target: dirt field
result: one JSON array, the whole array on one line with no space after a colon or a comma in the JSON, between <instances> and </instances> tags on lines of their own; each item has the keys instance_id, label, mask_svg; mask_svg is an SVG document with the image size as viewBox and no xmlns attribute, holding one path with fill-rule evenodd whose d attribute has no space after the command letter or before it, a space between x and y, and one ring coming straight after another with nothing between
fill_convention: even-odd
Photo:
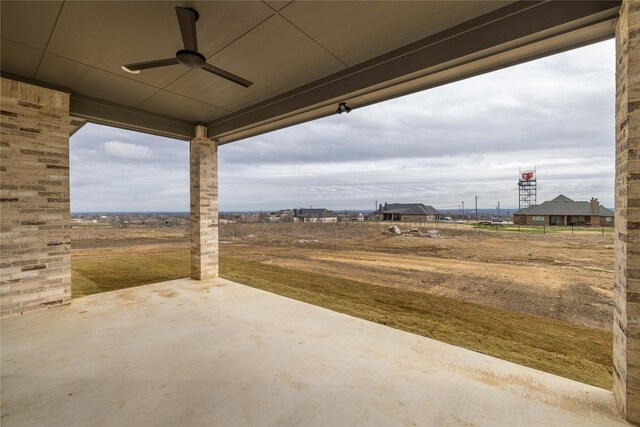
<instances>
[{"instance_id":1,"label":"dirt field","mask_svg":"<svg viewBox=\"0 0 640 427\"><path fill-rule=\"evenodd\" d=\"M610 329L613 309L613 235L527 234L475 230L465 227L439 229L442 239L386 235L381 227L352 223L340 224L224 225L221 229L221 255L298 270L344 278L386 287L399 288L517 311L540 315L587 326ZM72 233L74 260L95 257L110 257L128 254L188 250L188 235L185 229L167 227L156 229L107 229L73 228Z\"/></svg>"},{"instance_id":2,"label":"dirt field","mask_svg":"<svg viewBox=\"0 0 640 427\"><path fill-rule=\"evenodd\" d=\"M257 225L238 238L223 236L222 254L290 268L341 277L378 285L405 289L554 318L575 323L607 329L611 329L613 302L613 236L552 234L523 234L467 229L440 229L442 238L436 239L383 234L380 228L350 224L345 227L337 225L327 231L326 226L289 228Z\"/></svg>"}]
</instances>

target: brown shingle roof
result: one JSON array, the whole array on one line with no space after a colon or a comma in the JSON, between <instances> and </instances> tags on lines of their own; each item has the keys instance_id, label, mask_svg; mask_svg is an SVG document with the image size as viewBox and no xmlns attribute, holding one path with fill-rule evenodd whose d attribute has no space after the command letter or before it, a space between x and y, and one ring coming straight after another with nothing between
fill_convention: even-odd
<instances>
[{"instance_id":1,"label":"brown shingle roof","mask_svg":"<svg viewBox=\"0 0 640 427\"><path fill-rule=\"evenodd\" d=\"M538 205L534 205L528 208L521 209L515 212L514 215L538 215L545 216L550 215L567 216L590 216L594 215L605 216L614 216L614 212L600 205L598 213L592 211L590 202L586 201L575 201L561 194L550 201L546 201Z\"/></svg>"},{"instance_id":2,"label":"brown shingle roof","mask_svg":"<svg viewBox=\"0 0 640 427\"><path fill-rule=\"evenodd\" d=\"M428 206L421 203L412 204L408 204L392 203L382 207L382 209L378 209L375 213L391 214L412 215L437 215L440 213L436 209L431 206Z\"/></svg>"}]
</instances>

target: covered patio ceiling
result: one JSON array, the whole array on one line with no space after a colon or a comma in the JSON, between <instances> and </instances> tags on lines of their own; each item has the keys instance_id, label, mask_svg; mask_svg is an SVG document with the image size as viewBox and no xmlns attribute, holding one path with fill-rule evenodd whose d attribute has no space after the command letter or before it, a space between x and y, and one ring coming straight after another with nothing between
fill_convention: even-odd
<instances>
[{"instance_id":1,"label":"covered patio ceiling","mask_svg":"<svg viewBox=\"0 0 640 427\"><path fill-rule=\"evenodd\" d=\"M2 1L1 6L1 66L3 76L71 92L72 133L84 120L181 139L192 139L196 122L207 124L209 136L222 144L335 113L338 102L347 102L352 108L359 107L612 37L620 3L616 1L558 2L451 1L443 2L334 2L312 1L179 2L36 2ZM120 69L123 64L172 57L183 45L174 9L178 5L199 11L197 26L199 50L210 63L254 82L248 89L208 73L178 65L131 74Z\"/></svg>"}]
</instances>

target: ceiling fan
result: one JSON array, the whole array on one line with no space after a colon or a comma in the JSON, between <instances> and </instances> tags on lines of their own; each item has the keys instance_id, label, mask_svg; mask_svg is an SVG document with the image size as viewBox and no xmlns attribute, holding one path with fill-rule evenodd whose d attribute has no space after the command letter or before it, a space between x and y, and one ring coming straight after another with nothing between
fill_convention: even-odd
<instances>
[{"instance_id":1,"label":"ceiling fan","mask_svg":"<svg viewBox=\"0 0 640 427\"><path fill-rule=\"evenodd\" d=\"M127 72L135 74L139 74L141 70L181 64L191 68L199 68L229 80L244 87L252 86L252 82L207 63L205 58L197 49L196 22L200 16L195 9L180 7L175 7L184 46L184 49L179 50L176 54L175 58L171 58L151 61L122 65L122 69Z\"/></svg>"}]
</instances>

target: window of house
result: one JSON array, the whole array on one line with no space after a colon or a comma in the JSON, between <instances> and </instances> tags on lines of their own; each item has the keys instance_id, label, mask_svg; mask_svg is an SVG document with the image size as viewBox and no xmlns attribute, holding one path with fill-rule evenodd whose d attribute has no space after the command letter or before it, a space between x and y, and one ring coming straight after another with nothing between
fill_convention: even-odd
<instances>
[{"instance_id":1,"label":"window of house","mask_svg":"<svg viewBox=\"0 0 640 427\"><path fill-rule=\"evenodd\" d=\"M605 223L611 223L613 218L611 217L606 217L605 219Z\"/></svg>"},{"instance_id":2,"label":"window of house","mask_svg":"<svg viewBox=\"0 0 640 427\"><path fill-rule=\"evenodd\" d=\"M533 222L544 222L544 216L533 216Z\"/></svg>"}]
</instances>

